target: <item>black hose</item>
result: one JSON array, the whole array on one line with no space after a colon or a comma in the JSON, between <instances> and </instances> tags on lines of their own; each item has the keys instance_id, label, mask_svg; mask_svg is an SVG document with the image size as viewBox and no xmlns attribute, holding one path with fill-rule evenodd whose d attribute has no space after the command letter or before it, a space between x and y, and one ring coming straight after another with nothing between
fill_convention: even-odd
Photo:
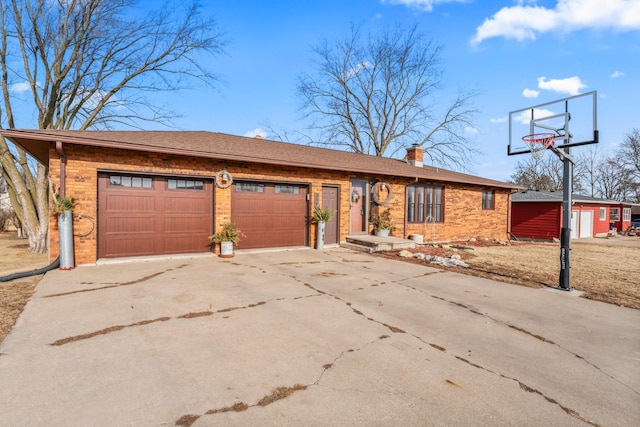
<instances>
[{"instance_id":1,"label":"black hose","mask_svg":"<svg viewBox=\"0 0 640 427\"><path fill-rule=\"evenodd\" d=\"M22 278L34 276L43 274L56 268L60 266L60 256L54 262L47 266L39 269L31 270L32 271L14 273L6 276L0 276L0 282L6 282Z\"/></svg>"}]
</instances>

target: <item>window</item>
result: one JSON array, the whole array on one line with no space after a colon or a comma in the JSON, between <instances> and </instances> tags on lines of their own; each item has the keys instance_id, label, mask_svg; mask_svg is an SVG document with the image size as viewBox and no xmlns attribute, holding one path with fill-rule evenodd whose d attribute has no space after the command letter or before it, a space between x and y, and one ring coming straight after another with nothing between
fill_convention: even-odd
<instances>
[{"instance_id":1,"label":"window","mask_svg":"<svg viewBox=\"0 0 640 427\"><path fill-rule=\"evenodd\" d=\"M623 211L623 221L631 221L631 208L624 208Z\"/></svg>"},{"instance_id":2,"label":"window","mask_svg":"<svg viewBox=\"0 0 640 427\"><path fill-rule=\"evenodd\" d=\"M483 190L482 195L482 209L485 210L494 210L495 205L494 201L495 197L495 191L493 190Z\"/></svg>"},{"instance_id":3,"label":"window","mask_svg":"<svg viewBox=\"0 0 640 427\"><path fill-rule=\"evenodd\" d=\"M109 179L109 186L116 186L134 188L141 188L148 189L152 188L152 178L146 177L135 177L115 175L111 175Z\"/></svg>"},{"instance_id":4,"label":"window","mask_svg":"<svg viewBox=\"0 0 640 427\"><path fill-rule=\"evenodd\" d=\"M275 193L278 194L299 194L299 186L291 185L275 185Z\"/></svg>"},{"instance_id":5,"label":"window","mask_svg":"<svg viewBox=\"0 0 640 427\"><path fill-rule=\"evenodd\" d=\"M248 183L236 183L235 188L236 192L252 192L263 193L264 191L264 184Z\"/></svg>"},{"instance_id":6,"label":"window","mask_svg":"<svg viewBox=\"0 0 640 427\"><path fill-rule=\"evenodd\" d=\"M204 182L196 180L184 180L168 179L168 190L181 190L202 191L204 188Z\"/></svg>"},{"instance_id":7,"label":"window","mask_svg":"<svg viewBox=\"0 0 640 427\"><path fill-rule=\"evenodd\" d=\"M431 222L443 222L443 209L442 200L443 186L421 185L412 185L408 187L407 212L407 221L411 223L421 223L426 221Z\"/></svg>"},{"instance_id":8,"label":"window","mask_svg":"<svg viewBox=\"0 0 640 427\"><path fill-rule=\"evenodd\" d=\"M600 213L599 218L601 221L605 221L606 219L606 208L604 207L600 207L599 211Z\"/></svg>"},{"instance_id":9,"label":"window","mask_svg":"<svg viewBox=\"0 0 640 427\"><path fill-rule=\"evenodd\" d=\"M619 221L620 219L620 208L610 208L610 220L613 221Z\"/></svg>"}]
</instances>

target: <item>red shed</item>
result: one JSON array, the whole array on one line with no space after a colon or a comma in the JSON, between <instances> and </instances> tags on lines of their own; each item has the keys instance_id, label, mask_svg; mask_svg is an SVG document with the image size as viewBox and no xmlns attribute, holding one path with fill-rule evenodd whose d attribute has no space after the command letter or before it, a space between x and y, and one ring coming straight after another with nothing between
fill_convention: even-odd
<instances>
[{"instance_id":1,"label":"red shed","mask_svg":"<svg viewBox=\"0 0 640 427\"><path fill-rule=\"evenodd\" d=\"M511 233L518 238L524 238L548 240L559 239L562 226L563 206L562 208L563 196L562 191L546 191L528 190L513 194L512 199ZM605 235L613 230L624 230L631 225L631 209L634 204L573 194L572 201L571 238L595 237Z\"/></svg>"}]
</instances>

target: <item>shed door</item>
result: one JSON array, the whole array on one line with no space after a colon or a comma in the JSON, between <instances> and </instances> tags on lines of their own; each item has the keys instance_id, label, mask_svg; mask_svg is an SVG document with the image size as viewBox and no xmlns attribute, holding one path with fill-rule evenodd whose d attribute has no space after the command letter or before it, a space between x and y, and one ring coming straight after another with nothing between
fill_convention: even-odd
<instances>
[{"instance_id":1,"label":"shed door","mask_svg":"<svg viewBox=\"0 0 640 427\"><path fill-rule=\"evenodd\" d=\"M299 184L252 182L237 182L232 185L231 202L231 220L244 235L237 246L238 249L298 246L307 245L308 237L308 204L307 200L308 186Z\"/></svg>"},{"instance_id":2,"label":"shed door","mask_svg":"<svg viewBox=\"0 0 640 427\"><path fill-rule=\"evenodd\" d=\"M209 238L212 231L212 219L213 195L212 182L200 179L187 179L175 177L139 176L115 173L100 173L99 177L98 200L98 258L123 257L206 252L210 251Z\"/></svg>"},{"instance_id":3,"label":"shed door","mask_svg":"<svg viewBox=\"0 0 640 427\"><path fill-rule=\"evenodd\" d=\"M578 219L579 211L572 211L571 213L570 238L573 239L577 239L578 237Z\"/></svg>"},{"instance_id":4,"label":"shed door","mask_svg":"<svg viewBox=\"0 0 640 427\"><path fill-rule=\"evenodd\" d=\"M580 224L579 229L580 227L579 236L581 238L587 238L593 236L593 211L587 210L583 211L580 211Z\"/></svg>"}]
</instances>

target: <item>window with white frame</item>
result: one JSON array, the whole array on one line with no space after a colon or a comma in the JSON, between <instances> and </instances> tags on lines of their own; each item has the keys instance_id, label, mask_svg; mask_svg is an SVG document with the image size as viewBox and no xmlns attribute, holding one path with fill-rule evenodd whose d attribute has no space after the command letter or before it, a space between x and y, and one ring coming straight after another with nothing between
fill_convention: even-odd
<instances>
[{"instance_id":1,"label":"window with white frame","mask_svg":"<svg viewBox=\"0 0 640 427\"><path fill-rule=\"evenodd\" d=\"M631 221L631 208L624 208L623 211L623 221Z\"/></svg>"},{"instance_id":2,"label":"window with white frame","mask_svg":"<svg viewBox=\"0 0 640 427\"><path fill-rule=\"evenodd\" d=\"M600 207L599 211L600 213L599 218L601 221L605 221L606 219L606 208L604 207Z\"/></svg>"},{"instance_id":3,"label":"window with white frame","mask_svg":"<svg viewBox=\"0 0 640 427\"><path fill-rule=\"evenodd\" d=\"M613 221L619 221L620 219L620 208L610 208L610 220Z\"/></svg>"}]
</instances>

